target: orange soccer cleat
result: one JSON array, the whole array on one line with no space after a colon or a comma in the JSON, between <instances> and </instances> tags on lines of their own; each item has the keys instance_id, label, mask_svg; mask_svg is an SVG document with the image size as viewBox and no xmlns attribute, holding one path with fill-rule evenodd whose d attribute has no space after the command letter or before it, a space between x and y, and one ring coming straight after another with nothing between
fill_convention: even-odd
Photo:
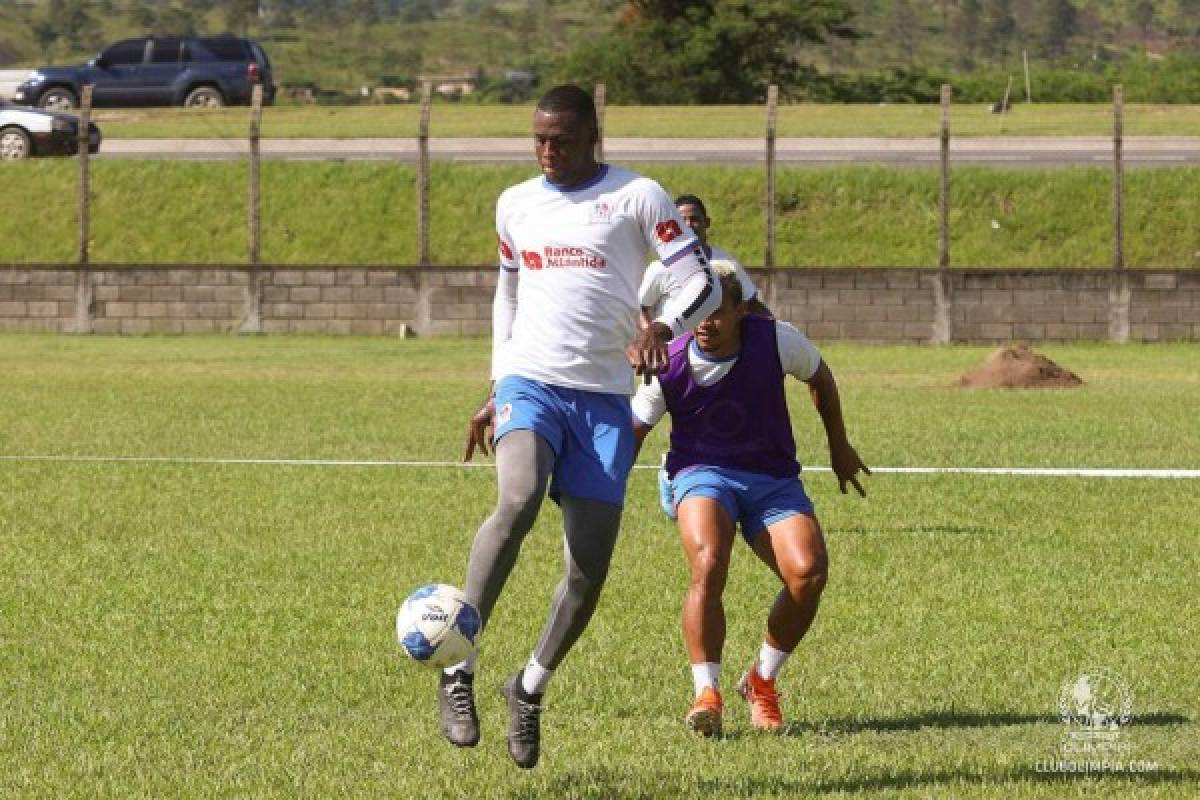
<instances>
[{"instance_id":1,"label":"orange soccer cleat","mask_svg":"<svg viewBox=\"0 0 1200 800\"><path fill-rule=\"evenodd\" d=\"M762 678L757 671L756 663L742 677L738 686L739 693L750 705L752 726L758 730L777 731L783 727L783 720L779 702L779 695L775 687L775 680Z\"/></svg>"},{"instance_id":2,"label":"orange soccer cleat","mask_svg":"<svg viewBox=\"0 0 1200 800\"><path fill-rule=\"evenodd\" d=\"M691 731L706 736L720 736L722 728L722 722L723 702L720 694L715 688L707 687L702 690L686 717L686 724Z\"/></svg>"}]
</instances>

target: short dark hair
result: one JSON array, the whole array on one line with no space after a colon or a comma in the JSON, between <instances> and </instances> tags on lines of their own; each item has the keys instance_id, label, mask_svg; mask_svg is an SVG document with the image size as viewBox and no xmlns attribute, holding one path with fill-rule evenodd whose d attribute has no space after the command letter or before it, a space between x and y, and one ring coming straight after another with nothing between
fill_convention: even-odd
<instances>
[{"instance_id":1,"label":"short dark hair","mask_svg":"<svg viewBox=\"0 0 1200 800\"><path fill-rule=\"evenodd\" d=\"M577 86L569 84L555 86L548 90L540 99L537 106L537 110L551 113L574 113L581 122L590 123L594 130L598 128L598 121L596 109L591 96L584 90Z\"/></svg>"},{"instance_id":2,"label":"short dark hair","mask_svg":"<svg viewBox=\"0 0 1200 800\"><path fill-rule=\"evenodd\" d=\"M684 205L691 205L697 208L701 214L707 219L707 212L704 204L699 197L693 194L681 194L674 200L676 207Z\"/></svg>"}]
</instances>

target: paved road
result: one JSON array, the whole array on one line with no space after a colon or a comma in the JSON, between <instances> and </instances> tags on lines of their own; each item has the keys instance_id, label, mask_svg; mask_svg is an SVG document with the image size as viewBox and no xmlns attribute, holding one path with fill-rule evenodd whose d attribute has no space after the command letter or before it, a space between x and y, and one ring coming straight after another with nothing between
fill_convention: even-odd
<instances>
[{"instance_id":1,"label":"paved road","mask_svg":"<svg viewBox=\"0 0 1200 800\"><path fill-rule=\"evenodd\" d=\"M960 138L950 143L953 163L1045 167L1076 165L1100 165L1112 163L1112 140L1102 137L1043 137L1034 138ZM904 166L934 166L940 161L937 139L867 139L779 138L776 151L779 162L790 166L824 166L842 164L886 164ZM655 139L615 138L605 141L605 157L616 162L647 162L757 164L764 160L765 144L759 140L733 139ZM415 161L418 149L414 139L264 139L261 143L263 158L295 160L378 160ZM245 158L249 145L243 140L201 139L105 140L100 157L107 159L169 159L224 160ZM532 142L523 138L461 139L430 139L431 157L444 162L532 162ZM1124 144L1125 161L1132 166L1160 166L1200 164L1200 137L1128 137Z\"/></svg>"}]
</instances>

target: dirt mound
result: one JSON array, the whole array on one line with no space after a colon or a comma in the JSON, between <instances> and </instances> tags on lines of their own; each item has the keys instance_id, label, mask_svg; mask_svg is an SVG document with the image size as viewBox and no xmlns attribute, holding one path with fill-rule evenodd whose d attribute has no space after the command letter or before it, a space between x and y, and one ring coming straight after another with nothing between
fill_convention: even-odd
<instances>
[{"instance_id":1,"label":"dirt mound","mask_svg":"<svg viewBox=\"0 0 1200 800\"><path fill-rule=\"evenodd\" d=\"M1083 381L1075 374L1032 350L1026 345L1003 347L992 352L978 368L962 376L957 384L964 388L1069 388L1082 385Z\"/></svg>"}]
</instances>

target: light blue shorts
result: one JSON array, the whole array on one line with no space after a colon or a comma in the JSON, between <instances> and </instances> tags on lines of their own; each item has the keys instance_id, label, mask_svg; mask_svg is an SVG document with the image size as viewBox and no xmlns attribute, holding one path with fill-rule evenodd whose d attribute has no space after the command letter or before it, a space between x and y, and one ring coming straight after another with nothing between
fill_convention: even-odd
<instances>
[{"instance_id":1,"label":"light blue shorts","mask_svg":"<svg viewBox=\"0 0 1200 800\"><path fill-rule=\"evenodd\" d=\"M672 481L672 493L676 509L689 495L716 499L735 523L740 523L742 534L747 543L752 543L760 531L779 521L798 514L813 514L813 506L799 478L776 478L763 474L717 467L701 466L681 470Z\"/></svg>"},{"instance_id":2,"label":"light blue shorts","mask_svg":"<svg viewBox=\"0 0 1200 800\"><path fill-rule=\"evenodd\" d=\"M498 442L504 435L515 430L532 430L548 442L557 454L549 494L557 502L561 495L597 500L623 507L627 480L633 464L634 440L630 402L627 395L592 392L555 386L515 376L507 376L498 382L495 394L495 438Z\"/></svg>"}]
</instances>

